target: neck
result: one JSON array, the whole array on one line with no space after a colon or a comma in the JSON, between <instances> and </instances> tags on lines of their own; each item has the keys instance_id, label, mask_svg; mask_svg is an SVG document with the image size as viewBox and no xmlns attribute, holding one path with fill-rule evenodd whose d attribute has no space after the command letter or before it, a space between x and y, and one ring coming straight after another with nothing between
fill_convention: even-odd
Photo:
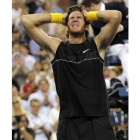
<instances>
[{"instance_id":1,"label":"neck","mask_svg":"<svg viewBox=\"0 0 140 140\"><path fill-rule=\"evenodd\" d=\"M32 114L37 117L38 115L39 114L33 113Z\"/></svg>"},{"instance_id":2,"label":"neck","mask_svg":"<svg viewBox=\"0 0 140 140\"><path fill-rule=\"evenodd\" d=\"M83 43L86 39L85 35L79 36L80 37L75 37L71 35L69 37L69 43L74 44L78 44Z\"/></svg>"}]
</instances>

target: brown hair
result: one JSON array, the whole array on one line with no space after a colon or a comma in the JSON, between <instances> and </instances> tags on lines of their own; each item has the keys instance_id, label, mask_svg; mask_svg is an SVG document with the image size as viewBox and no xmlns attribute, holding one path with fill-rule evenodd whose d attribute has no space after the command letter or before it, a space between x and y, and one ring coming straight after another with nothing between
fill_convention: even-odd
<instances>
[{"instance_id":1,"label":"brown hair","mask_svg":"<svg viewBox=\"0 0 140 140\"><path fill-rule=\"evenodd\" d=\"M67 11L68 15L67 14L65 25L67 25L69 16L72 12L77 11L81 12L83 15L84 17L83 9L84 11L84 9L82 5L77 5L79 4L75 5L74 5L68 8L67 7ZM86 25L90 24L86 19L84 16L85 26ZM85 31L85 33L86 39L88 36L89 32L87 31ZM68 31L66 35L67 37L68 38L69 38L69 34Z\"/></svg>"}]
</instances>

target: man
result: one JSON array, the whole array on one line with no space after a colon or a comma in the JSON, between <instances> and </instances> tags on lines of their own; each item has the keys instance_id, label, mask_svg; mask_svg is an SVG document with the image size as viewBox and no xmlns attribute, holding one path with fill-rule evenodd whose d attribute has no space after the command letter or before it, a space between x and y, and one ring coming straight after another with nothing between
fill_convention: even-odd
<instances>
[{"instance_id":1,"label":"man","mask_svg":"<svg viewBox=\"0 0 140 140\"><path fill-rule=\"evenodd\" d=\"M39 113L39 110L41 105L39 101L40 100L34 99L32 101L31 99L30 105L31 109L31 113L27 115L27 117L29 121L29 127L32 128L35 132L35 140L48 140L48 136L46 135L49 135L50 132L49 129L48 119L46 118L47 117Z\"/></svg>"},{"instance_id":2,"label":"man","mask_svg":"<svg viewBox=\"0 0 140 140\"><path fill-rule=\"evenodd\" d=\"M30 71L33 70L34 65L36 61L35 57L34 57L28 53L30 52L29 47L27 43L21 43L20 45L21 51L20 51L22 54L24 58L24 64L26 68Z\"/></svg>"},{"instance_id":3,"label":"man","mask_svg":"<svg viewBox=\"0 0 140 140\"><path fill-rule=\"evenodd\" d=\"M38 86L39 90L36 92L29 95L28 101L29 105L32 99L36 99L40 101L41 103L40 113L45 114L47 116L48 116L49 110L52 108L57 106L56 98L56 94L54 92L50 91L49 90L49 84L47 80L45 79L41 79L38 84Z\"/></svg>"},{"instance_id":4,"label":"man","mask_svg":"<svg viewBox=\"0 0 140 140\"><path fill-rule=\"evenodd\" d=\"M29 128L28 127L28 121L26 116L24 115L20 116L16 116L12 118L13 129L12 130L12 140L34 140L35 134L33 129Z\"/></svg>"},{"instance_id":5,"label":"man","mask_svg":"<svg viewBox=\"0 0 140 140\"><path fill-rule=\"evenodd\" d=\"M100 2L100 0L82 0L84 1L80 4L84 5L86 10L89 11L96 11L113 10L119 10L122 14L122 19L117 30L117 33L114 38L110 44L110 45L107 51L109 52L109 55L117 55L121 61L121 64L123 68L123 72L126 78L125 78L127 82L129 82L128 65L128 31L128 8L123 4L119 2L115 2L105 3ZM101 30L101 28L105 26L106 24L105 22L101 21L92 21L91 25L93 29L95 36L99 34Z\"/></svg>"},{"instance_id":6,"label":"man","mask_svg":"<svg viewBox=\"0 0 140 140\"><path fill-rule=\"evenodd\" d=\"M28 100L29 95L32 93L36 92L38 89L37 84L35 82L35 75L34 71L29 71L27 75L27 82L26 82L22 85L20 89L22 90L20 90L21 94L21 98L25 100Z\"/></svg>"},{"instance_id":7,"label":"man","mask_svg":"<svg viewBox=\"0 0 140 140\"><path fill-rule=\"evenodd\" d=\"M68 8L67 12L63 14L52 14L28 15L22 16L22 23L24 27L30 36L43 48L47 51L48 50L52 51L55 55L54 59L51 61L53 68L57 92L59 96L60 102L60 111L58 128L57 133L57 140L68 140L72 139L77 140L91 140L95 138L97 140L115 140L114 135L112 127L110 123L109 116L109 112L108 101L103 74L103 60L106 48L110 43L114 37L116 33L118 27L121 20L121 13L115 10L107 11L88 12L83 10L82 6L78 5L73 6ZM69 40L65 43L58 39L47 35L38 28L38 26L44 23L51 23L55 22L65 24L67 28ZM88 33L89 21L93 20L103 20L109 23L104 27L103 27L99 35L93 38L86 38Z\"/></svg>"}]
</instances>

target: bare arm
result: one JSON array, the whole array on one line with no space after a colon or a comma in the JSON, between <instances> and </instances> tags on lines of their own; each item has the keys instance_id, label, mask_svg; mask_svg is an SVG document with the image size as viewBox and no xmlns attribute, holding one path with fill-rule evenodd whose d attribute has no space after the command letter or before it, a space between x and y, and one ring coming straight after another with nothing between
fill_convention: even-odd
<instances>
[{"instance_id":1,"label":"bare arm","mask_svg":"<svg viewBox=\"0 0 140 140\"><path fill-rule=\"evenodd\" d=\"M59 121L55 122L55 124L51 126L54 131L57 131L58 126L58 122Z\"/></svg>"},{"instance_id":2,"label":"bare arm","mask_svg":"<svg viewBox=\"0 0 140 140\"><path fill-rule=\"evenodd\" d=\"M20 68L21 67L15 67L12 72L12 78L14 78L18 72Z\"/></svg>"},{"instance_id":3,"label":"bare arm","mask_svg":"<svg viewBox=\"0 0 140 140\"><path fill-rule=\"evenodd\" d=\"M121 12L120 12L116 10L106 10L104 11L99 11L97 15L98 19L107 22L107 23L103 28L102 27L100 32L94 39L96 44L101 57L104 58L105 51L106 49L109 45L115 36L119 25L122 18L122 16Z\"/></svg>"},{"instance_id":4,"label":"bare arm","mask_svg":"<svg viewBox=\"0 0 140 140\"><path fill-rule=\"evenodd\" d=\"M21 131L21 133L23 136L25 140L34 140L33 136L29 133L28 133L26 129L25 129Z\"/></svg>"},{"instance_id":5,"label":"bare arm","mask_svg":"<svg viewBox=\"0 0 140 140\"><path fill-rule=\"evenodd\" d=\"M27 140L34 140L33 136L27 131L22 122L20 122L17 124L19 129L20 129L21 134L22 134L24 139Z\"/></svg>"},{"instance_id":6,"label":"bare arm","mask_svg":"<svg viewBox=\"0 0 140 140\"><path fill-rule=\"evenodd\" d=\"M41 127L43 131L47 134L49 134L51 132L48 130L43 126L44 127Z\"/></svg>"},{"instance_id":7,"label":"bare arm","mask_svg":"<svg viewBox=\"0 0 140 140\"><path fill-rule=\"evenodd\" d=\"M45 50L48 51L48 50L54 53L55 55L56 51L56 50L58 46L61 42L61 40L53 37L49 36L39 28L39 26L45 23L51 23L51 15L49 14L29 14L27 15L23 15L21 18L21 22L23 26L31 38L41 47Z\"/></svg>"}]
</instances>

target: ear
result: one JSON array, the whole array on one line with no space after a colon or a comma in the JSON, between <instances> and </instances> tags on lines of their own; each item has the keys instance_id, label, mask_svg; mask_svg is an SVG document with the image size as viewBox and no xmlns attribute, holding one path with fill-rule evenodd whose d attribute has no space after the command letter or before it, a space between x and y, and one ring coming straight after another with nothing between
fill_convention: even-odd
<instances>
[{"instance_id":1,"label":"ear","mask_svg":"<svg viewBox=\"0 0 140 140\"><path fill-rule=\"evenodd\" d=\"M85 26L85 30L88 31L89 29L89 24Z\"/></svg>"}]
</instances>

